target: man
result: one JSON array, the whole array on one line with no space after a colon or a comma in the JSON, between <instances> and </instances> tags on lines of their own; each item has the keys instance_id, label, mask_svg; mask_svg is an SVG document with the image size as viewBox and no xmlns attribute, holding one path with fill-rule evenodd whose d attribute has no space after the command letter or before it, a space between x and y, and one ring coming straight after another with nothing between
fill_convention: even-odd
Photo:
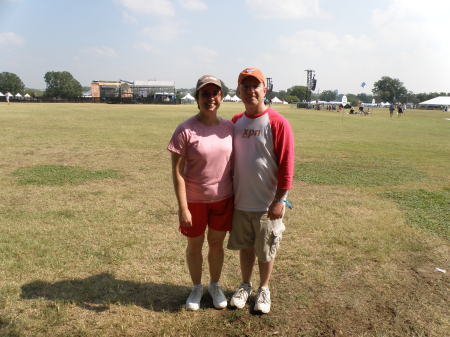
<instances>
[{"instance_id":1,"label":"man","mask_svg":"<svg viewBox=\"0 0 450 337\"><path fill-rule=\"evenodd\" d=\"M393 103L391 103L389 107L390 117L392 117L394 112L395 108Z\"/></svg>"},{"instance_id":2,"label":"man","mask_svg":"<svg viewBox=\"0 0 450 337\"><path fill-rule=\"evenodd\" d=\"M257 68L246 68L239 75L237 92L245 106L245 112L234 116L232 120L234 124L234 176L235 210L233 216L233 226L228 243L228 249L240 250L240 259L242 278L242 282L232 297L230 304L238 308L243 308L252 290L251 277L256 256L258 260L260 276L260 281L254 309L263 313L269 313L271 305L269 283L274 263L274 259L285 227L282 221L286 204L291 206L286 199L288 191L292 185L294 162L294 145L292 131L288 121L280 114L263 103L267 91L264 74Z\"/></svg>"}]
</instances>

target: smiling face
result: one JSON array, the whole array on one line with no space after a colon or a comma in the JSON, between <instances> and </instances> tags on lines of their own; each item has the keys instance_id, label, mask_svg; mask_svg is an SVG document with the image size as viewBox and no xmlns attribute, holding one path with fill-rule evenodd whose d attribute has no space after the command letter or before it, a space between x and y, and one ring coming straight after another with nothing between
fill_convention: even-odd
<instances>
[{"instance_id":1,"label":"smiling face","mask_svg":"<svg viewBox=\"0 0 450 337\"><path fill-rule=\"evenodd\" d=\"M261 82L256 78L252 76L246 76L241 82L238 89L240 97L246 108L253 108L259 106L264 105L264 98L267 90L264 86L264 83Z\"/></svg>"},{"instance_id":2,"label":"smiling face","mask_svg":"<svg viewBox=\"0 0 450 337\"><path fill-rule=\"evenodd\" d=\"M217 112L218 109L222 100L222 92L220 88L214 84L207 84L199 90L196 96L198 106L201 113Z\"/></svg>"}]
</instances>

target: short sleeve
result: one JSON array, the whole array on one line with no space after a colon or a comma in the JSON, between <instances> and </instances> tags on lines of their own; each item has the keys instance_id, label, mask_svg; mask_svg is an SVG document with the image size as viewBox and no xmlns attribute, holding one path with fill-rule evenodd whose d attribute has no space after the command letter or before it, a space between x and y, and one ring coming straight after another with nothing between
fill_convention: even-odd
<instances>
[{"instance_id":1,"label":"short sleeve","mask_svg":"<svg viewBox=\"0 0 450 337\"><path fill-rule=\"evenodd\" d=\"M173 134L168 145L167 149L171 152L179 154L183 156L186 156L187 147L188 139L187 130L181 125L176 128L176 129Z\"/></svg>"}]
</instances>

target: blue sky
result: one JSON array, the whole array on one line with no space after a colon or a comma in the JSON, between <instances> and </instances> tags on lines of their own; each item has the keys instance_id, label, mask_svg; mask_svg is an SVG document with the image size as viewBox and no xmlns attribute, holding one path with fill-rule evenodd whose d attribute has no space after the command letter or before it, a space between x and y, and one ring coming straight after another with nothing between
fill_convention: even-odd
<instances>
[{"instance_id":1,"label":"blue sky","mask_svg":"<svg viewBox=\"0 0 450 337\"><path fill-rule=\"evenodd\" d=\"M306 85L306 69L316 70L317 90L337 90L341 93L371 92L373 83L385 75L400 79L407 89L415 92L450 91L450 44L448 38L450 27L450 2L443 0L385 0L371 1L349 0L227 0L9 0L0 0L0 72L6 71L18 74L28 88L45 88L43 76L47 71L69 71L83 85L89 85L92 80L174 80L177 87L193 87L198 77L209 72L223 79L228 86L234 88L239 71L248 66L260 67L267 76L274 78L274 90L284 90L294 85ZM368 83L364 89L360 87L361 82Z\"/></svg>"}]
</instances>

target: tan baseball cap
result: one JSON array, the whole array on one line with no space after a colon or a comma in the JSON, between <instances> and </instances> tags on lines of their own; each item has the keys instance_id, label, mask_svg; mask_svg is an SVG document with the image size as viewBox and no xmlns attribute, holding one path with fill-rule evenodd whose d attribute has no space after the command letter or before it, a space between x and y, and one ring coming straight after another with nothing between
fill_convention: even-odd
<instances>
[{"instance_id":1,"label":"tan baseball cap","mask_svg":"<svg viewBox=\"0 0 450 337\"><path fill-rule=\"evenodd\" d=\"M222 83L219 79L212 75L203 75L198 79L196 87L196 93L202 88L208 84L213 84L217 86L222 89Z\"/></svg>"},{"instance_id":2,"label":"tan baseball cap","mask_svg":"<svg viewBox=\"0 0 450 337\"><path fill-rule=\"evenodd\" d=\"M238 79L238 84L242 84L240 83L246 78L251 76L252 77L256 78L259 82L264 84L265 86L266 84L266 80L264 75L260 69L254 68L247 68L240 72Z\"/></svg>"}]
</instances>

